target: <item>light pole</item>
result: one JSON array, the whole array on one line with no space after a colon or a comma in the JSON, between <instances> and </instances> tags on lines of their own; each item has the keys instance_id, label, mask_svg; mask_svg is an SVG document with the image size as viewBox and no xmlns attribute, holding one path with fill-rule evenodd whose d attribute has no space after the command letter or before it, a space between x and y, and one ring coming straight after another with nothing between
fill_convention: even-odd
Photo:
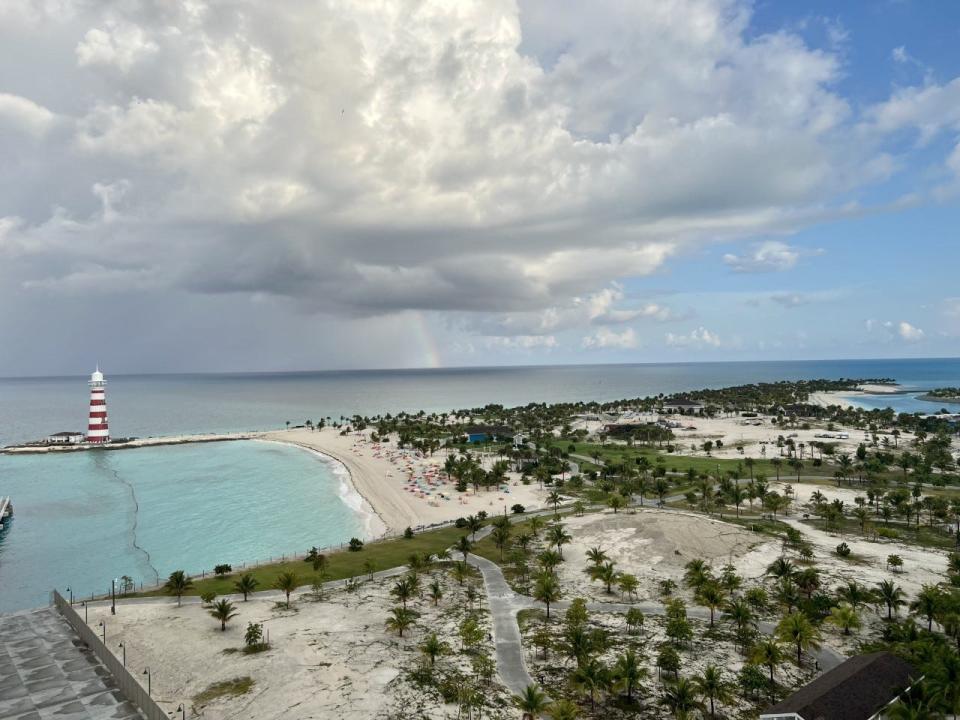
<instances>
[{"instance_id":1,"label":"light pole","mask_svg":"<svg viewBox=\"0 0 960 720\"><path fill-rule=\"evenodd\" d=\"M85 613L85 624L88 624L88 609L86 601L82 601L81 604L83 606Z\"/></svg>"},{"instance_id":2,"label":"light pole","mask_svg":"<svg viewBox=\"0 0 960 720\"><path fill-rule=\"evenodd\" d=\"M120 642L118 647L122 649L123 666L126 667L126 648L124 642Z\"/></svg>"},{"instance_id":3,"label":"light pole","mask_svg":"<svg viewBox=\"0 0 960 720\"><path fill-rule=\"evenodd\" d=\"M152 692L152 678L151 673L149 667L146 667L142 674L147 675L148 681L148 696L151 696Z\"/></svg>"},{"instance_id":4,"label":"light pole","mask_svg":"<svg viewBox=\"0 0 960 720\"><path fill-rule=\"evenodd\" d=\"M69 601L71 606L73 606L74 602L74 598L72 589L71 587L67 587L66 589L69 594L70 601L69 599Z\"/></svg>"},{"instance_id":5,"label":"light pole","mask_svg":"<svg viewBox=\"0 0 960 720\"><path fill-rule=\"evenodd\" d=\"M115 589L116 583L117 581L115 577L111 582L111 614L114 615L116 614Z\"/></svg>"},{"instance_id":6,"label":"light pole","mask_svg":"<svg viewBox=\"0 0 960 720\"><path fill-rule=\"evenodd\" d=\"M176 712L180 712L182 713L181 720L186 720L186 712L185 705L181 704L180 704L176 710L170 713L172 715Z\"/></svg>"},{"instance_id":7,"label":"light pole","mask_svg":"<svg viewBox=\"0 0 960 720\"><path fill-rule=\"evenodd\" d=\"M102 636L104 645L106 645L106 625L105 621L100 621L98 626L102 628Z\"/></svg>"}]
</instances>

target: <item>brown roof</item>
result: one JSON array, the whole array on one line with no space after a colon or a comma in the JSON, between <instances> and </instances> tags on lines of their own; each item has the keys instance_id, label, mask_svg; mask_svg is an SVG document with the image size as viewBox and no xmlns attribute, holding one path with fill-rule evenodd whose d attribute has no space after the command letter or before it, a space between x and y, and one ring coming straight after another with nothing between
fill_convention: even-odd
<instances>
[{"instance_id":1,"label":"brown roof","mask_svg":"<svg viewBox=\"0 0 960 720\"><path fill-rule=\"evenodd\" d=\"M761 716L795 713L805 720L868 720L912 684L915 672L911 665L889 652L878 652L854 657L820 676L781 702L765 711Z\"/></svg>"}]
</instances>

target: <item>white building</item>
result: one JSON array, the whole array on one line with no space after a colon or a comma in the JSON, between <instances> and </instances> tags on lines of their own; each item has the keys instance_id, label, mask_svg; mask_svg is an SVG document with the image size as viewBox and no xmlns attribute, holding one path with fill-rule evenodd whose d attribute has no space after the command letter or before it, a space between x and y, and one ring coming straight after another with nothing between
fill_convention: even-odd
<instances>
[{"instance_id":1,"label":"white building","mask_svg":"<svg viewBox=\"0 0 960 720\"><path fill-rule=\"evenodd\" d=\"M85 437L83 433L70 431L62 431L51 435L47 437L46 442L52 444L75 444L82 443Z\"/></svg>"}]
</instances>

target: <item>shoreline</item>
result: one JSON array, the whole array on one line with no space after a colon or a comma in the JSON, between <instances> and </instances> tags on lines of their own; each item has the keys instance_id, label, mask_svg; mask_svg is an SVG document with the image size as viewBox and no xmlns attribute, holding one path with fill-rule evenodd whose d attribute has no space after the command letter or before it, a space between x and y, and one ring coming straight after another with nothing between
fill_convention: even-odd
<instances>
[{"instance_id":1,"label":"shoreline","mask_svg":"<svg viewBox=\"0 0 960 720\"><path fill-rule=\"evenodd\" d=\"M388 535L390 530L389 524L374 504L358 487L348 465L335 455L297 442L261 437L250 438L258 442L274 443L290 447L294 447L316 456L331 465L333 474L337 476L341 484L341 488L346 487L346 492L340 491L340 496L346 506L351 510L364 517L364 536L360 539L367 540L382 539ZM352 503L350 496L351 492L359 501L355 507ZM380 523L378 528L374 523Z\"/></svg>"}]
</instances>

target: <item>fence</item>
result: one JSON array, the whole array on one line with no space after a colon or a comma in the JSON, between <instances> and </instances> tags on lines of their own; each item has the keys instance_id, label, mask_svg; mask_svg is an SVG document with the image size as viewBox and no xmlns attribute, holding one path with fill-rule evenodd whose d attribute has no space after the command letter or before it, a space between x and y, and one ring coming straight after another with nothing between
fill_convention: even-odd
<instances>
[{"instance_id":1,"label":"fence","mask_svg":"<svg viewBox=\"0 0 960 720\"><path fill-rule=\"evenodd\" d=\"M147 689L142 686L137 678L128 671L121 662L104 644L98 636L82 619L70 604L54 589L53 594L54 603L61 614L73 628L83 642L90 648L111 674L116 681L122 694L141 711L148 720L169 720L169 716L148 694Z\"/></svg>"}]
</instances>

